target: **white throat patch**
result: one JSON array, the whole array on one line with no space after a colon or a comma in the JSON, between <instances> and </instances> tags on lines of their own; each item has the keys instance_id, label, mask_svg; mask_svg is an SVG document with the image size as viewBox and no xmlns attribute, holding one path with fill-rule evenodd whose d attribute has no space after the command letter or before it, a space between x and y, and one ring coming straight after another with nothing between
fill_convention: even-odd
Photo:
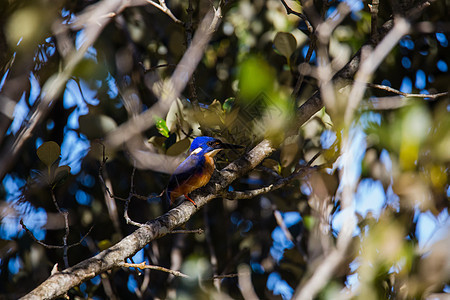
<instances>
[{"instance_id":1,"label":"white throat patch","mask_svg":"<svg viewBox=\"0 0 450 300\"><path fill-rule=\"evenodd\" d=\"M191 152L191 155L194 155L199 153L203 150L201 149L203 148L199 147L197 148Z\"/></svg>"}]
</instances>

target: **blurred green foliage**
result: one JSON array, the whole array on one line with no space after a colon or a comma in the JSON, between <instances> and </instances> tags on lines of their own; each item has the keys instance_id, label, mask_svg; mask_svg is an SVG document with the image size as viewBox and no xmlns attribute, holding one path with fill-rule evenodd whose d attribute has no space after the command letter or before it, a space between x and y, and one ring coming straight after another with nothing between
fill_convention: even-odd
<instances>
[{"instance_id":1,"label":"blurred green foliage","mask_svg":"<svg viewBox=\"0 0 450 300\"><path fill-rule=\"evenodd\" d=\"M205 228L206 234L174 234L152 242L134 259L143 259L152 264L180 270L192 277L187 280L173 277L163 272L146 270L141 274L131 269L117 269L90 280L69 292L69 297L138 299L172 298L183 299L242 298L239 279L235 276L213 279L214 275L236 274L239 266L249 266L251 283L260 299L288 299L300 283L305 281L334 246L339 229L335 222L341 212L341 148L343 129L335 126L340 123L341 114L322 109L301 128L295 127L298 108L319 88L315 77L316 51L308 62L305 58L311 42L302 20L293 14L288 15L280 0L226 2L223 8L224 17L195 72L195 79L172 104L165 118L156 118L154 127L142 133L135 144L114 150L101 147L103 138L132 117L153 106L187 47L187 29L151 5L127 8L107 25L72 74L64 90L25 144L18 159L3 180L0 204L3 210L0 241L0 293L16 299L49 277L53 265L64 266L62 250L46 248L34 242L17 223L22 218L37 236L49 245L61 245L65 232L63 217L57 212L49 191L53 191L59 205L69 213L70 227L68 244L75 244L94 226L81 245L68 249L68 259L71 266L107 248L135 230L123 219L124 201L110 198L105 187L122 200L128 196L136 151L152 162L139 162L134 178L134 193L143 196L130 201L129 216L137 222L145 222L162 214L163 209L157 196L164 189L175 162L183 160L194 136L209 135L250 149L264 138L270 139L278 150L253 171L233 183L230 189L241 191L270 185L300 169L319 152L314 164L325 167L280 189L248 200L215 199L186 224L186 228ZM383 109L381 104L396 102L386 90L368 88L352 127L363 135L364 142L354 146L363 154L361 160L354 156L353 167L361 169L361 177L380 184L385 201L375 210L369 205L376 201L373 190L364 192L372 198L363 214L356 200L357 229L348 254L318 298L335 299L352 289L355 297L377 299L417 299L448 288L449 278L443 267L448 260L448 239L438 237L423 248L419 236L422 217L430 215L448 231L450 137L449 96L434 99L402 98L398 106ZM18 136L18 128L25 127L43 92L42 87L67 65L66 46L78 48L84 39L85 29L71 28L60 35L58 24L72 24L80 13L102 3L89 1L16 1L0 2L0 65L1 91L19 107L1 145L2 150ZM373 82L416 93L434 93L448 91L449 73L436 66L439 61L450 64L447 33L442 33L448 45L433 32L418 29L402 39L400 45L393 49L373 76ZM353 12L333 31L327 50L336 72L371 38L371 13L365 1L362 10ZM211 2L194 1L191 21L184 1L166 1L169 8L182 22L193 21L194 31L207 10L211 8ZM448 19L449 2L442 0L433 3L417 21L437 26ZM335 85L333 90L340 105L345 108L351 82L344 81ZM377 24L387 22L393 13L393 1L381 0ZM312 1L318 18L325 17L340 2ZM244 153L237 150L218 154L216 164L219 170ZM277 210L288 224L288 212L300 218L286 227L293 240L288 239L274 215ZM290 97L299 77L299 66L304 63L310 68L296 97ZM419 69L425 73L425 88L416 83ZM304 13L299 2L287 1L291 8ZM39 208L46 216L41 224L35 213ZM166 156L160 161L149 155L154 153ZM268 281L280 277L273 285ZM101 169L104 182L98 177Z\"/></svg>"}]
</instances>

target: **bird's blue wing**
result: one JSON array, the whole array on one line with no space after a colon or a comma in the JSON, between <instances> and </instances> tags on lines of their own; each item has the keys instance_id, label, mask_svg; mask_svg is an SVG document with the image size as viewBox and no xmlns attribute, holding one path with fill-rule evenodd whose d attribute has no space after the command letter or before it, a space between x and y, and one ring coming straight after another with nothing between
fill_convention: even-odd
<instances>
[{"instance_id":1,"label":"bird's blue wing","mask_svg":"<svg viewBox=\"0 0 450 300\"><path fill-rule=\"evenodd\" d=\"M181 184L189 180L193 176L202 170L202 166L203 166L205 162L205 157L196 155L191 155L178 166L170 178L168 183L167 190L169 192L173 190Z\"/></svg>"}]
</instances>

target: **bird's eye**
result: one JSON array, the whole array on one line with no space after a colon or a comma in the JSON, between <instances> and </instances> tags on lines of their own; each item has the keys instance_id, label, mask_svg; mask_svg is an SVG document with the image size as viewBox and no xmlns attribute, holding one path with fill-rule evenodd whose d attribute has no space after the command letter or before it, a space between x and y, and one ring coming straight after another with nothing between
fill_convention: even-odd
<instances>
[{"instance_id":1,"label":"bird's eye","mask_svg":"<svg viewBox=\"0 0 450 300\"><path fill-rule=\"evenodd\" d=\"M211 141L207 142L207 145L210 147L214 147L219 145L219 142L217 141Z\"/></svg>"}]
</instances>

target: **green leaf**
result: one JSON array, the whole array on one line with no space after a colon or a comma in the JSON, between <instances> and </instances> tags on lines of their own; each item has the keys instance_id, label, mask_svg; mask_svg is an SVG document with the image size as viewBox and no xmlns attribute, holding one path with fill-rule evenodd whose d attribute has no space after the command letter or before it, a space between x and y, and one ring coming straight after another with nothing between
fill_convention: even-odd
<instances>
[{"instance_id":1,"label":"green leaf","mask_svg":"<svg viewBox=\"0 0 450 300\"><path fill-rule=\"evenodd\" d=\"M61 152L60 147L56 142L52 141L50 141L43 143L37 150L37 154L39 158L43 163L49 167L59 158Z\"/></svg>"},{"instance_id":2,"label":"green leaf","mask_svg":"<svg viewBox=\"0 0 450 300\"><path fill-rule=\"evenodd\" d=\"M235 102L235 97L231 97L227 98L224 102L224 103L222 107L225 112L229 113L233 107Z\"/></svg>"},{"instance_id":3,"label":"green leaf","mask_svg":"<svg viewBox=\"0 0 450 300\"><path fill-rule=\"evenodd\" d=\"M278 161L268 158L264 160L262 164L263 166L272 170L273 170L279 174L281 171L281 167Z\"/></svg>"},{"instance_id":4,"label":"green leaf","mask_svg":"<svg viewBox=\"0 0 450 300\"><path fill-rule=\"evenodd\" d=\"M106 239L105 240L101 240L101 241L97 243L97 247L98 247L100 251L102 251L112 246L112 242L110 240Z\"/></svg>"},{"instance_id":5,"label":"green leaf","mask_svg":"<svg viewBox=\"0 0 450 300\"><path fill-rule=\"evenodd\" d=\"M179 155L183 153L189 148L190 144L190 140L187 138L177 142L171 146L169 148L166 153L167 155L171 156L175 156Z\"/></svg>"},{"instance_id":6,"label":"green leaf","mask_svg":"<svg viewBox=\"0 0 450 300\"><path fill-rule=\"evenodd\" d=\"M84 134L91 140L104 137L106 134L116 128L117 126L116 122L110 117L105 115L97 114L90 114L84 115L79 117L79 128L80 132Z\"/></svg>"},{"instance_id":7,"label":"green leaf","mask_svg":"<svg viewBox=\"0 0 450 300\"><path fill-rule=\"evenodd\" d=\"M303 221L305 226L308 230L311 230L314 226L316 222L316 219L312 216L305 216Z\"/></svg>"},{"instance_id":8,"label":"green leaf","mask_svg":"<svg viewBox=\"0 0 450 300\"><path fill-rule=\"evenodd\" d=\"M274 45L279 52L284 56L285 56L289 65L290 59L290 57L297 47L297 42L294 36L290 33L282 32L278 32L275 37L274 40Z\"/></svg>"},{"instance_id":9,"label":"green leaf","mask_svg":"<svg viewBox=\"0 0 450 300\"><path fill-rule=\"evenodd\" d=\"M240 95L244 101L248 103L253 102L262 93L270 93L273 91L276 78L275 77L275 71L262 57L256 56L251 56L240 65L239 77L239 81Z\"/></svg>"},{"instance_id":10,"label":"green leaf","mask_svg":"<svg viewBox=\"0 0 450 300\"><path fill-rule=\"evenodd\" d=\"M155 123L156 127L161 135L166 136L164 137L169 137L169 131L165 120L161 118L157 117L156 116L156 121Z\"/></svg>"}]
</instances>

